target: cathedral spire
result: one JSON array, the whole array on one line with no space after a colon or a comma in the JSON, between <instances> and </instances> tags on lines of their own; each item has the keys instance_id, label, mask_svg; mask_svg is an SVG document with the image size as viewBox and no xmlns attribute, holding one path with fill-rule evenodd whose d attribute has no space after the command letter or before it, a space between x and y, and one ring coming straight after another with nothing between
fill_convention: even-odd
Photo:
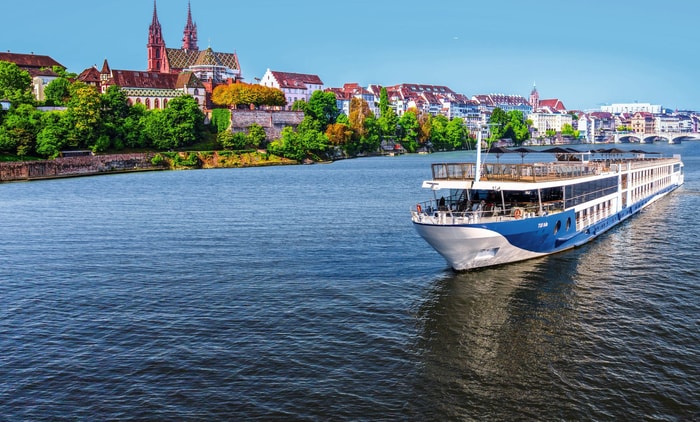
<instances>
[{"instance_id":1,"label":"cathedral spire","mask_svg":"<svg viewBox=\"0 0 700 422\"><path fill-rule=\"evenodd\" d=\"M147 48L148 54L148 71L158 72L161 71L163 58L165 49L165 43L162 34L162 29L158 19L157 12L156 0L154 0L154 5L152 22L149 28L149 32Z\"/></svg>"},{"instance_id":2,"label":"cathedral spire","mask_svg":"<svg viewBox=\"0 0 700 422\"><path fill-rule=\"evenodd\" d=\"M188 13L186 27L185 25L183 36L183 44L182 49L187 50L191 50L198 51L197 38L197 26L193 23L191 13L191 5L188 0Z\"/></svg>"}]
</instances>

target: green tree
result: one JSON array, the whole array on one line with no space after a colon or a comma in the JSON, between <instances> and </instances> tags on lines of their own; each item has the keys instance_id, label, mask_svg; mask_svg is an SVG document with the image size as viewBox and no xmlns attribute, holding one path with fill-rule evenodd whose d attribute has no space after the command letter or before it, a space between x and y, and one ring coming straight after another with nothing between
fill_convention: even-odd
<instances>
[{"instance_id":1,"label":"green tree","mask_svg":"<svg viewBox=\"0 0 700 422\"><path fill-rule=\"evenodd\" d=\"M71 83L67 78L59 77L49 83L44 90L45 104L51 106L61 106L66 105L70 97L70 87Z\"/></svg>"},{"instance_id":2,"label":"green tree","mask_svg":"<svg viewBox=\"0 0 700 422\"><path fill-rule=\"evenodd\" d=\"M390 109L388 97L388 93L386 88L382 87L380 91L380 99L379 104L380 116L385 116L383 115L387 114Z\"/></svg>"},{"instance_id":3,"label":"green tree","mask_svg":"<svg viewBox=\"0 0 700 422\"><path fill-rule=\"evenodd\" d=\"M179 144L178 140L173 138L170 128L167 116L164 110L158 109L154 109L152 110L147 110L140 122L143 128L144 135L148 141L147 144L159 150L171 150L177 148Z\"/></svg>"},{"instance_id":4,"label":"green tree","mask_svg":"<svg viewBox=\"0 0 700 422\"><path fill-rule=\"evenodd\" d=\"M75 83L71 85L71 97L68 103L66 112L69 120L71 129L68 135L68 145L72 147L83 147L90 148L95 145L98 137L101 123L101 100L100 95L95 88L81 83Z\"/></svg>"},{"instance_id":5,"label":"green tree","mask_svg":"<svg viewBox=\"0 0 700 422\"><path fill-rule=\"evenodd\" d=\"M489 119L490 133L489 144L497 140L505 137L506 127L510 120L507 114L502 108L496 107L493 111Z\"/></svg>"},{"instance_id":6,"label":"green tree","mask_svg":"<svg viewBox=\"0 0 700 422\"><path fill-rule=\"evenodd\" d=\"M164 150L173 149L191 145L203 136L204 130L204 116L197 103L193 97L189 96L176 97L170 101L165 109L161 110L152 110L148 113L153 115L147 121L146 131L152 143L156 148Z\"/></svg>"},{"instance_id":7,"label":"green tree","mask_svg":"<svg viewBox=\"0 0 700 422\"><path fill-rule=\"evenodd\" d=\"M222 108L218 108L213 110L212 111L211 126L216 129L217 134L228 130L231 125L231 110Z\"/></svg>"},{"instance_id":8,"label":"green tree","mask_svg":"<svg viewBox=\"0 0 700 422\"><path fill-rule=\"evenodd\" d=\"M30 75L27 71L21 69L14 63L4 61L0 61L0 99L7 99L14 105L29 103L33 103L33 98L31 90L32 83L32 79Z\"/></svg>"},{"instance_id":9,"label":"green tree","mask_svg":"<svg viewBox=\"0 0 700 422\"><path fill-rule=\"evenodd\" d=\"M241 150L245 148L248 141L246 134L242 132L233 133L229 131L221 132L217 135L217 140L225 149L232 150Z\"/></svg>"},{"instance_id":10,"label":"green tree","mask_svg":"<svg viewBox=\"0 0 700 422\"><path fill-rule=\"evenodd\" d=\"M147 110L143 104L136 104L129 107L129 115L124 120L123 125L124 143L126 147L133 148L144 148L149 146L148 139L145 133L144 123Z\"/></svg>"},{"instance_id":11,"label":"green tree","mask_svg":"<svg viewBox=\"0 0 700 422\"><path fill-rule=\"evenodd\" d=\"M118 150L123 148L128 143L127 139L129 135L126 130L126 120L131 116L131 108L128 103L128 99L123 90L116 86L110 86L105 93L101 95L101 135L97 138L101 140L96 145L96 149L101 151L107 149L111 146Z\"/></svg>"},{"instance_id":12,"label":"green tree","mask_svg":"<svg viewBox=\"0 0 700 422\"><path fill-rule=\"evenodd\" d=\"M258 124L254 123L249 126L248 131L247 140L249 144L257 148L261 146L265 142L267 135L263 127Z\"/></svg>"},{"instance_id":13,"label":"green tree","mask_svg":"<svg viewBox=\"0 0 700 422\"><path fill-rule=\"evenodd\" d=\"M335 94L331 92L316 91L312 93L307 106L303 110L306 116L311 116L312 118L320 123L320 130L324 131L329 124L335 123L340 112L337 107L337 103Z\"/></svg>"},{"instance_id":14,"label":"green tree","mask_svg":"<svg viewBox=\"0 0 700 422\"><path fill-rule=\"evenodd\" d=\"M66 112L59 112L53 111L44 113L41 118L41 129L37 135L37 140L36 151L39 155L50 158L56 158L64 148L67 139L68 127L68 121Z\"/></svg>"},{"instance_id":15,"label":"green tree","mask_svg":"<svg viewBox=\"0 0 700 422\"><path fill-rule=\"evenodd\" d=\"M449 121L446 116L442 115L436 115L432 120L430 135L430 139L432 143L434 149L441 150L450 150L455 148L449 140L448 135L447 128L449 124Z\"/></svg>"},{"instance_id":16,"label":"green tree","mask_svg":"<svg viewBox=\"0 0 700 422\"><path fill-rule=\"evenodd\" d=\"M10 153L15 153L20 156L24 156L29 155L34 152L36 143L36 136L40 129L41 116L41 112L37 111L31 104L21 104L11 109L5 118L0 133L0 150Z\"/></svg>"},{"instance_id":17,"label":"green tree","mask_svg":"<svg viewBox=\"0 0 700 422\"><path fill-rule=\"evenodd\" d=\"M394 110L390 106L387 91L385 87L382 87L380 94L380 101L379 105L380 111L380 115L378 119L378 122L381 132L383 138L392 138L396 136L396 132L399 119Z\"/></svg>"},{"instance_id":18,"label":"green tree","mask_svg":"<svg viewBox=\"0 0 700 422\"><path fill-rule=\"evenodd\" d=\"M296 132L290 127L283 128L280 138L269 144L268 151L274 154L293 159L300 162L306 159L320 160L320 155L326 154L328 147L328 139L324 133L319 130L317 121L307 115L299 126Z\"/></svg>"},{"instance_id":19,"label":"green tree","mask_svg":"<svg viewBox=\"0 0 700 422\"><path fill-rule=\"evenodd\" d=\"M529 129L527 123L522 112L518 110L512 110L507 112L497 107L492 114L489 120L491 136L490 137L490 143L500 139L511 139L517 145L530 138Z\"/></svg>"},{"instance_id":20,"label":"green tree","mask_svg":"<svg viewBox=\"0 0 700 422\"><path fill-rule=\"evenodd\" d=\"M398 124L400 129L400 139L403 146L410 152L415 152L417 149L420 126L417 116L417 110L412 108L406 111L401 117Z\"/></svg>"},{"instance_id":21,"label":"green tree","mask_svg":"<svg viewBox=\"0 0 700 422\"><path fill-rule=\"evenodd\" d=\"M567 136L578 138L579 132L579 131L574 129L572 125L567 123L562 126L562 130L561 131L562 135Z\"/></svg>"},{"instance_id":22,"label":"green tree","mask_svg":"<svg viewBox=\"0 0 700 422\"><path fill-rule=\"evenodd\" d=\"M448 122L446 129L446 136L448 144L454 149L461 149L467 146L468 135L468 131L464 123L463 119L459 118L454 118Z\"/></svg>"}]
</instances>

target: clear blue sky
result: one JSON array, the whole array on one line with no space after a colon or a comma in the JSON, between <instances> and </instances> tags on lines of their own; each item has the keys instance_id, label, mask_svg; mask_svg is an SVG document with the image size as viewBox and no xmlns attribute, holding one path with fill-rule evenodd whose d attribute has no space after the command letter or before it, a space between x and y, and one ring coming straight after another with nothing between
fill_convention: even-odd
<instances>
[{"instance_id":1,"label":"clear blue sky","mask_svg":"<svg viewBox=\"0 0 700 422\"><path fill-rule=\"evenodd\" d=\"M498 2L451 0L430 2L415 0L356 0L349 2L310 0L261 0L242 2L227 0L191 0L193 19L197 23L200 49L210 46L217 51L238 53L244 78L251 83L268 69L319 75L327 86L339 86L347 82L388 85L411 83L444 85L467 95L494 93L528 96L535 82L541 98L559 98L568 109L592 109L604 104L632 102L656 103L668 108L700 110L700 92L698 43L700 2L693 0L597 0L577 1L543 0L502 0ZM152 16L153 0L73 0L69 1L37 0L29 3L3 0L0 51L49 55L76 73L107 58L113 69L145 70L147 35ZM158 0L158 13L167 46L179 49L186 20L187 0Z\"/></svg>"}]
</instances>

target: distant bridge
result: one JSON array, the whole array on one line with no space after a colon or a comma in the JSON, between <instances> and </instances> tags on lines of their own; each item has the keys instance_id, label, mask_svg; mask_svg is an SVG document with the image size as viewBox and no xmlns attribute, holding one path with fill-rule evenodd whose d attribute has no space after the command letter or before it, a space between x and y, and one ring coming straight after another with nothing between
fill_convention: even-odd
<instances>
[{"instance_id":1,"label":"distant bridge","mask_svg":"<svg viewBox=\"0 0 700 422\"><path fill-rule=\"evenodd\" d=\"M680 144L682 140L700 140L700 133L690 132L659 132L655 133L616 133L614 136L614 143L628 143L632 142L645 143L653 143L657 141L664 141L670 144Z\"/></svg>"}]
</instances>

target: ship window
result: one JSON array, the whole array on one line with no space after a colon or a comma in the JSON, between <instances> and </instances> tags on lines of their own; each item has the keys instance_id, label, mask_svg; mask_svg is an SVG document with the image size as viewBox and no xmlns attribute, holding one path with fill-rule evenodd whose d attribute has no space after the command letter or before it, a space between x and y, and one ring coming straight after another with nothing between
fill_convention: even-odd
<instances>
[{"instance_id":1,"label":"ship window","mask_svg":"<svg viewBox=\"0 0 700 422\"><path fill-rule=\"evenodd\" d=\"M569 231L571 226L571 218L569 218L571 217L567 218L566 230Z\"/></svg>"},{"instance_id":2,"label":"ship window","mask_svg":"<svg viewBox=\"0 0 700 422\"><path fill-rule=\"evenodd\" d=\"M561 227L561 222L559 219L555 225L554 230L554 232L552 233L557 234Z\"/></svg>"}]
</instances>

